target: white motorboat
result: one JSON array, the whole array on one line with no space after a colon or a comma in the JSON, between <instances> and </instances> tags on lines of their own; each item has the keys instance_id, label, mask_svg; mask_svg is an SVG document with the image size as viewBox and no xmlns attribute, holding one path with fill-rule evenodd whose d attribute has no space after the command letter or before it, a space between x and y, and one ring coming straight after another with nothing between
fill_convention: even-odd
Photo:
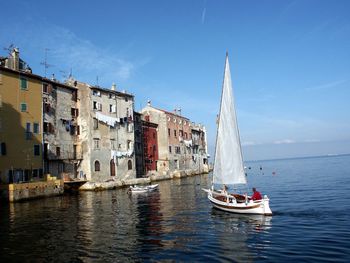
<instances>
[{"instance_id":1,"label":"white motorboat","mask_svg":"<svg viewBox=\"0 0 350 263\"><path fill-rule=\"evenodd\" d=\"M135 186L130 186L128 192L133 193L144 193L153 191L158 189L158 184L154 184L154 185L141 186L133 185Z\"/></svg>"}]
</instances>

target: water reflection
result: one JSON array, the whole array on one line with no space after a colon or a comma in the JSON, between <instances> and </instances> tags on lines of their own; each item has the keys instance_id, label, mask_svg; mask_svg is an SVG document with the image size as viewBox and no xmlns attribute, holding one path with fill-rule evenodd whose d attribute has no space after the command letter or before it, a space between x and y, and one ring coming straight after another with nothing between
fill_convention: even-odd
<instances>
[{"instance_id":1,"label":"water reflection","mask_svg":"<svg viewBox=\"0 0 350 263\"><path fill-rule=\"evenodd\" d=\"M213 221L221 223L215 228L215 231L222 234L217 236L223 253L223 257L232 261L239 262L254 262L261 252L261 250L268 249L269 247L266 237L262 243L261 240L261 235L268 232L271 227L271 221L272 217L261 215L247 215L233 214L225 212L212 208L211 215Z\"/></svg>"},{"instance_id":2,"label":"water reflection","mask_svg":"<svg viewBox=\"0 0 350 263\"><path fill-rule=\"evenodd\" d=\"M159 182L159 191L144 194L128 195L126 189L100 192L84 192L77 195L68 195L48 199L36 200L29 202L12 204L8 206L8 211L2 210L1 219L1 243L6 245L1 247L0 259L10 260L12 255L16 255L16 260L28 260L28 256L38 261L81 261L85 262L96 261L106 262L148 260L165 261L169 260L188 261L200 259L210 261L228 261L247 262L252 261L258 256L255 252L266 248L259 239L259 235L268 231L272 224L267 217L237 215L214 210L201 189L207 186L208 180L206 176L198 176L179 180ZM252 249L252 244L257 247Z\"/></svg>"}]
</instances>

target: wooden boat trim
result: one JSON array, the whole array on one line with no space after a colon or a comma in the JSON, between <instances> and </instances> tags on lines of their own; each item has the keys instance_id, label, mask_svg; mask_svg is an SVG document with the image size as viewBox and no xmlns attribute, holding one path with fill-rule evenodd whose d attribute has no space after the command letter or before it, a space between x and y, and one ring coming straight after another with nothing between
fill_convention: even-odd
<instances>
[{"instance_id":1,"label":"wooden boat trim","mask_svg":"<svg viewBox=\"0 0 350 263\"><path fill-rule=\"evenodd\" d=\"M240 207L238 206L230 206L219 204L211 200L210 200L212 203L220 207L228 209L232 209L247 210L252 209L259 208L261 204L259 204L251 206Z\"/></svg>"}]
</instances>

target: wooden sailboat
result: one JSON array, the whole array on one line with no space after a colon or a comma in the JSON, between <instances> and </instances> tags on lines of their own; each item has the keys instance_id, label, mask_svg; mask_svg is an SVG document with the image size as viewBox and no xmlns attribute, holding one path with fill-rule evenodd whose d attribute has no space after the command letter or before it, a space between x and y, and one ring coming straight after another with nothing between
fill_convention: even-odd
<instances>
[{"instance_id":1,"label":"wooden sailboat","mask_svg":"<svg viewBox=\"0 0 350 263\"><path fill-rule=\"evenodd\" d=\"M273 215L269 205L269 200L266 195L260 200L252 200L249 196L236 193L229 193L225 190L215 190L214 185L220 185L225 188L228 185L242 185L247 184L244 168L239 133L236 116L229 63L228 58L228 54L226 57L223 85L222 90L220 110L216 142L214 170L213 171L213 179L211 189L202 189L208 193L208 198L215 208L228 212L246 214L252 214Z\"/></svg>"}]
</instances>

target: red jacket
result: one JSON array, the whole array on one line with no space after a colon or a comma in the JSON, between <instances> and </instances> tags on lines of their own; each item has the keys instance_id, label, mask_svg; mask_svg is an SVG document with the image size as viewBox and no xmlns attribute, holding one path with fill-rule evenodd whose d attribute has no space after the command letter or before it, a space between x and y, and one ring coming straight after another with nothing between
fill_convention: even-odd
<instances>
[{"instance_id":1,"label":"red jacket","mask_svg":"<svg viewBox=\"0 0 350 263\"><path fill-rule=\"evenodd\" d=\"M251 199L254 200L261 200L262 198L261 194L259 193L261 192L255 191L252 196Z\"/></svg>"}]
</instances>

